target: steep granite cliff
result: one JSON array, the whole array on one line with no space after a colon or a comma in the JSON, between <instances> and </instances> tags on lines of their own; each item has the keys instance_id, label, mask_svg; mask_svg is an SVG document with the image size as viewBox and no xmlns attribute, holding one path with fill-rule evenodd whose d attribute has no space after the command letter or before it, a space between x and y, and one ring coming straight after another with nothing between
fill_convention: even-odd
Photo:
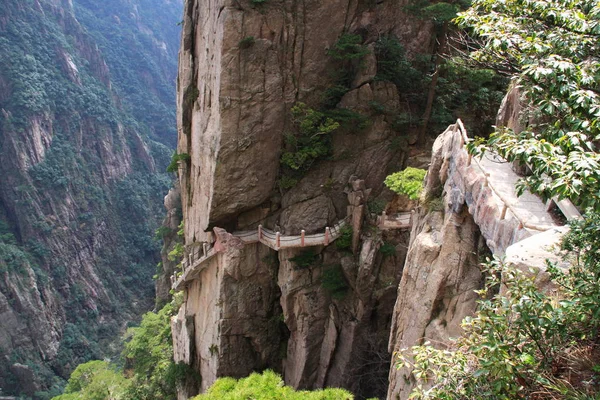
<instances>
[{"instance_id":1,"label":"steep granite cliff","mask_svg":"<svg viewBox=\"0 0 600 400\"><path fill-rule=\"evenodd\" d=\"M242 376L268 366L282 372L287 383L302 388L345 386L361 396L384 396L389 359L386 348L391 314L408 236L406 232L390 233L377 230L374 199L381 196L385 176L406 164L409 132L393 123L406 107L395 84L378 75L377 43L383 35L403 44L408 54L431 51L433 24L404 14L402 5L395 2L331 1L188 1L185 5L178 83L178 135L179 171L186 249L184 256L197 252L204 242L213 243L219 254L202 265L196 278L185 287L185 301L173 325L176 359L193 365L201 373L204 390L220 375ZM273 250L259 243L244 245L215 226L231 232L256 230L259 225L289 235L318 233L351 214L354 240L344 245ZM342 86L337 74L346 73ZM312 150L301 146L309 141Z\"/></svg>"}]
</instances>

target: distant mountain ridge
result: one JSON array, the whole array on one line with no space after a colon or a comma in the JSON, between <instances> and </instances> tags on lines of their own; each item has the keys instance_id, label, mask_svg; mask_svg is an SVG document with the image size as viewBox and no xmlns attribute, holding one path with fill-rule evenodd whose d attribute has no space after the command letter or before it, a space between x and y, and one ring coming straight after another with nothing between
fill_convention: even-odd
<instances>
[{"instance_id":1,"label":"distant mountain ridge","mask_svg":"<svg viewBox=\"0 0 600 400\"><path fill-rule=\"evenodd\" d=\"M0 321L0 394L44 399L57 395L73 367L92 358L113 357L119 353L116 343L127 324L152 307L154 301L152 276L159 258L159 243L152 238L164 213L162 203L172 179L164 173L175 139L175 81L181 7L180 1L110 0L100 2L81 0L16 0L0 3Z\"/></svg>"}]
</instances>

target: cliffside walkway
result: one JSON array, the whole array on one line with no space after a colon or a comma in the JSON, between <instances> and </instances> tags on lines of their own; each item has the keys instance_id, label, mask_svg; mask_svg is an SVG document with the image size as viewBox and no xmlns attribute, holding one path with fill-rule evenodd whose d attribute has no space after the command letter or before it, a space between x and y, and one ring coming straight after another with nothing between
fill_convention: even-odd
<instances>
[{"instance_id":1,"label":"cliffside walkway","mask_svg":"<svg viewBox=\"0 0 600 400\"><path fill-rule=\"evenodd\" d=\"M495 253L503 253L508 246L528 236L555 228L559 225L552 216L550 209L551 202L557 205L567 220L578 219L582 218L579 212L569 200L562 200L552 199L548 202L544 202L541 198L527 191L519 197L516 192L515 185L521 177L512 170L510 163L496 155L487 153L479 160L468 153L465 146L471 140L468 136L460 118L453 128L460 141L460 147L450 174L456 173L458 182L470 211L486 239L491 250ZM481 187L477 184L482 181Z\"/></svg>"},{"instance_id":2,"label":"cliffside walkway","mask_svg":"<svg viewBox=\"0 0 600 400\"><path fill-rule=\"evenodd\" d=\"M327 246L332 243L342 235L344 227L350 224L348 217L339 221L333 227L326 227L324 231L320 233L306 235L303 229L299 235L283 235L279 232L263 228L260 224L257 230L232 232L232 235L240 239L246 244L261 243L277 251L286 248L296 248L318 246ZM201 270L204 264L219 252L218 246L204 242L193 246L187 257L182 262L182 271L179 276L175 275L171 276L172 289L180 290ZM388 216L384 212L378 219L378 226L382 229L409 229L412 225L412 217L413 213L409 212Z\"/></svg>"},{"instance_id":3,"label":"cliffside walkway","mask_svg":"<svg viewBox=\"0 0 600 400\"><path fill-rule=\"evenodd\" d=\"M341 220L332 227L326 227L324 232L315 234L306 235L303 229L300 235L282 235L278 232L266 229L259 225L258 230L248 231L241 231L233 232L232 235L242 240L244 244L261 243L277 251L283 248L292 248L318 246L321 245L326 246L330 244L341 236L344 228L348 223L348 217ZM197 272L201 271L206 262L220 252L217 245L204 242L200 245L193 246L187 257L182 262L182 271L179 276L175 275L171 276L172 289L181 291L187 282L193 279Z\"/></svg>"}]
</instances>

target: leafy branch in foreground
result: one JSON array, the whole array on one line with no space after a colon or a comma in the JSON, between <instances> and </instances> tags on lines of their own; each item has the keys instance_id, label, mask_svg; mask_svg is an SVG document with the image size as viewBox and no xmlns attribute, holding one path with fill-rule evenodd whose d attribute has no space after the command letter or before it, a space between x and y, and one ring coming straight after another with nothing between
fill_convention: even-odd
<instances>
[{"instance_id":1,"label":"leafy branch in foreground","mask_svg":"<svg viewBox=\"0 0 600 400\"><path fill-rule=\"evenodd\" d=\"M573 265L567 272L549 264L548 270L553 281L560 289L560 296L542 292L536 287L533 276L505 265L499 261L491 261L486 265L487 280L484 290L480 291L479 309L475 316L463 320L464 336L451 342L447 349L436 349L427 344L403 350L397 355L397 367L409 367L411 377L417 384L410 398L417 399L466 399L483 398L506 399L524 398L547 399L593 399L600 395L600 360L598 328L600 324L600 243L596 240L600 226L600 214L589 211L585 221L574 223L561 246L573 257ZM497 293L501 283L504 289L501 295Z\"/></svg>"},{"instance_id":2,"label":"leafy branch in foreground","mask_svg":"<svg viewBox=\"0 0 600 400\"><path fill-rule=\"evenodd\" d=\"M600 14L600 3L594 0L542 0L533 2L526 0L509 0L500 2L485 0L475 0L469 10L459 14L457 21L462 28L471 28L483 41L482 47L470 54L476 61L491 67L509 64L513 70L514 84L522 90L528 103L532 107L530 123L521 133L505 129L499 130L491 136L487 146L508 160L529 164L534 174L522 180L521 191L526 188L549 197L556 196L577 199L582 206L595 206L600 200L600 156L597 152L596 143L600 138Z\"/></svg>"}]
</instances>

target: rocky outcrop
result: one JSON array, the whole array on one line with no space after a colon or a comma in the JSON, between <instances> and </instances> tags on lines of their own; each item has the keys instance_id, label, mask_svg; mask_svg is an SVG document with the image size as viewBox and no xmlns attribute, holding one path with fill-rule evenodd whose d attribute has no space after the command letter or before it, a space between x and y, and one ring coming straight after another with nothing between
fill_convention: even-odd
<instances>
[{"instance_id":1,"label":"rocky outcrop","mask_svg":"<svg viewBox=\"0 0 600 400\"><path fill-rule=\"evenodd\" d=\"M469 211L492 209L475 203L467 204L466 199L479 198L470 194L470 187L484 187L476 184L477 179L469 179L465 169L461 169L460 156L463 152L460 132L452 126L435 141L422 197L423 202L412 228L411 237L406 263L398 291L389 342L389 351L393 352L429 341L437 346L441 346L450 338L461 334L460 322L475 311L477 296L474 291L482 288L484 281L479 265L490 252L478 225ZM413 388L412 374L406 369L390 368L387 399L407 399ZM487 214L479 212L480 217Z\"/></svg>"},{"instance_id":2,"label":"rocky outcrop","mask_svg":"<svg viewBox=\"0 0 600 400\"><path fill-rule=\"evenodd\" d=\"M502 176L511 186L516 178L510 167L498 161L481 163L470 157L464 148L465 136L460 132L460 122L450 127L434 142L430 166L426 176L421 208L418 214L417 223L413 225L406 264L398 291L388 349L393 352L429 341L436 347L444 346L448 339L461 335L460 322L467 316L475 312L477 296L474 291L483 288L483 278L479 265L488 255L504 256L507 263L529 273L531 266L536 270L536 284L545 290L554 290L545 271L545 260L550 259L563 266L567 265L552 248L564 232L564 228L557 227L541 201L527 192L520 198L512 197L514 188L499 189L505 182L499 182L497 177ZM414 386L412 373L405 367L390 370L389 399L407 399ZM504 122L512 124L510 96L516 96L512 91L503 107Z\"/></svg>"},{"instance_id":3,"label":"rocky outcrop","mask_svg":"<svg viewBox=\"0 0 600 400\"><path fill-rule=\"evenodd\" d=\"M221 0L213 4L189 0L185 7L178 87L178 119L179 133L178 152L191 155L190 163L181 175L182 197L187 242L205 240L204 232L213 224L221 224L267 201L275 201L273 191L278 175L280 154L284 133L292 127L288 111L295 102L318 103L326 86L331 84L331 66L326 51L347 31L364 33L366 43L373 42L383 32L397 34L410 52L430 47L430 25L403 15L401 6L392 2L373 4L343 1L329 2L310 1L301 6L293 2L233 2ZM325 163L314 170L329 171L326 178L343 185L353 173L366 180L368 187L379 189L393 154L388 149L389 127L382 116L375 120L366 137L350 138L346 135L334 138L334 157L352 154L354 159L349 162ZM398 94L393 84L371 81L377 66L371 55L361 76L354 81L355 88L345 96L340 105L350 108L368 108L368 101L398 104ZM310 198L318 196L313 190Z\"/></svg>"},{"instance_id":4,"label":"rocky outcrop","mask_svg":"<svg viewBox=\"0 0 600 400\"><path fill-rule=\"evenodd\" d=\"M220 229L216 229L218 255L206 263L197 279L192 282L185 292L184 302L172 323L175 360L191 364L202 377L202 390L208 388L218 376L243 377L254 371L268 367L280 370L281 346L285 346L281 309L278 302L280 293L276 283L276 262L271 250L259 244L245 246L241 240ZM195 393L180 393L183 398Z\"/></svg>"},{"instance_id":5,"label":"rocky outcrop","mask_svg":"<svg viewBox=\"0 0 600 400\"><path fill-rule=\"evenodd\" d=\"M489 254L479 229L465 207L458 211L453 211L447 208L438 211L423 209L419 212L418 221L413 227L406 263L398 291L390 336L389 351L393 352L429 341L437 345L444 343L450 337L455 337L461 334L460 324L465 317L475 312L477 296L474 291L483 288L483 278L478 265ZM403 369L390 368L388 399L406 399L413 389L410 372Z\"/></svg>"},{"instance_id":6,"label":"rocky outcrop","mask_svg":"<svg viewBox=\"0 0 600 400\"><path fill-rule=\"evenodd\" d=\"M174 323L174 343L183 361L188 361L202 374L203 389L224 373L239 377L253 368L270 367L282 372L286 382L296 387L344 386L363 396L384 396L389 358L386 347L392 309L408 237L406 233L377 232L366 203L381 194L385 175L404 166L408 152L395 146L394 118L402 108L396 85L377 79L377 60L374 52L375 42L382 34L396 35L411 56L431 48L432 24L404 14L402 4L396 2L310 1L300 4L292 1L264 2L219 0L212 2L189 0L185 3L178 84L178 153L190 155L179 167L186 250L190 251L200 243L213 241L212 227L218 226L229 231L255 229L260 225L288 236L317 232L352 214L353 236L349 248L282 249L277 254L254 244L217 255L185 290L186 301ZM359 34L368 52L336 108L361 114L368 123L361 126L342 126L330 136L331 156L315 161L291 188L277 184L281 176L280 160L286 134L298 128L289 110L299 101L315 109L320 107L325 89L335 84L334 72L338 67L327 51L346 33ZM238 324L235 331L245 340L228 340L223 327L233 322L211 304L218 297L222 311L237 309L242 295L228 289L241 284L262 285L261 299L275 302L267 312L266 303L254 304L247 312L260 320L280 309L279 333L249 323ZM278 352L262 343L282 344ZM230 319L246 317L233 313ZM238 272L247 269L255 272L245 274ZM206 350L214 343L213 354Z\"/></svg>"},{"instance_id":7,"label":"rocky outcrop","mask_svg":"<svg viewBox=\"0 0 600 400\"><path fill-rule=\"evenodd\" d=\"M178 184L168 192L164 199L164 206L166 210L166 215L162 222L162 224L158 231L163 241L163 245L161 253L161 261L160 266L155 277L155 308L160 310L171 298L171 283L170 278L174 273L180 261L168 255L174 249L177 244L183 242L179 234L180 226L182 221L180 191Z\"/></svg>"}]
</instances>

